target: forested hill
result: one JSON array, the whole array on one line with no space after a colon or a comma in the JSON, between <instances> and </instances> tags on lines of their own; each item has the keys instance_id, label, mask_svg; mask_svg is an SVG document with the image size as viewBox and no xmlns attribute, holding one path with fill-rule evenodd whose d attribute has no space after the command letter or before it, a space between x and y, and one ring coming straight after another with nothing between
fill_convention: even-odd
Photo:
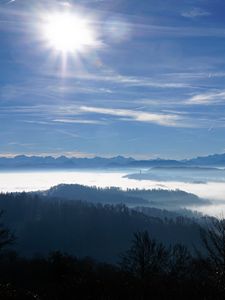
<instances>
[{"instance_id":1,"label":"forested hill","mask_svg":"<svg viewBox=\"0 0 225 300\"><path fill-rule=\"evenodd\" d=\"M199 239L199 226L197 222L189 218L181 217L170 219L165 219L152 216L129 209L124 205L104 205L72 200L68 200L47 196L41 196L37 194L18 193L16 194L0 194L0 208L5 211L3 220L8 227L14 231L17 238L15 246L19 253L26 255L32 255L36 253L46 254L50 251L58 250L83 257L90 256L102 261L116 261L119 254L128 248L134 232L146 230L154 237L168 245L179 242L192 247L193 244L198 245Z\"/></svg>"},{"instance_id":2,"label":"forested hill","mask_svg":"<svg viewBox=\"0 0 225 300\"><path fill-rule=\"evenodd\" d=\"M123 190L115 187L105 188L89 187L81 185L75 184L60 184L40 194L51 197L57 197L65 199L74 200L80 200L94 203L111 204L125 204L129 206L139 205L156 207L163 208L163 207L172 209L176 209L188 207L193 205L198 206L209 204L211 203L208 200L200 198L196 195L179 190L151 189L131 189Z\"/></svg>"}]
</instances>

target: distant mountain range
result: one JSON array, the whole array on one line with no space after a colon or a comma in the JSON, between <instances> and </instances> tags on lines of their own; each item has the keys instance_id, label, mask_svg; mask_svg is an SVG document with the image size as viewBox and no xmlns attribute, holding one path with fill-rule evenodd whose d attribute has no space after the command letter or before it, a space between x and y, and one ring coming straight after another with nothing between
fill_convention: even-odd
<instances>
[{"instance_id":1,"label":"distant mountain range","mask_svg":"<svg viewBox=\"0 0 225 300\"><path fill-rule=\"evenodd\" d=\"M198 166L209 167L225 167L225 153L223 154L216 154L203 157L199 157L187 160L154 159L146 160L136 160L130 157L128 158L120 156L109 158L96 157L92 158L78 158L74 157L70 158L65 156L61 156L56 158L51 156L42 157L40 156L28 156L22 155L16 156L12 158L4 157L0 157L0 169L68 169L75 169L88 168L93 169L100 168L138 168L161 167L194 167Z\"/></svg>"}]
</instances>

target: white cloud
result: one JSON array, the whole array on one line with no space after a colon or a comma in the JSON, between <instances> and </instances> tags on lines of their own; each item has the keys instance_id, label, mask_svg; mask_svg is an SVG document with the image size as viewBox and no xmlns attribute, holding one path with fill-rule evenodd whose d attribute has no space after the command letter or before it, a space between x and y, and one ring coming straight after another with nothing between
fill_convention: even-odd
<instances>
[{"instance_id":1,"label":"white cloud","mask_svg":"<svg viewBox=\"0 0 225 300\"><path fill-rule=\"evenodd\" d=\"M68 8L72 6L71 3L70 3L66 1L61 1L63 2L59 2L60 5L64 7L67 7Z\"/></svg>"},{"instance_id":2,"label":"white cloud","mask_svg":"<svg viewBox=\"0 0 225 300\"><path fill-rule=\"evenodd\" d=\"M133 76L126 76L118 74L112 71L107 72L100 74L85 74L77 72L76 73L68 72L64 75L68 78L73 78L81 80L92 81L114 84L119 84L123 86L130 87L138 87L136 86L143 87L158 88L167 89L172 89L193 88L193 86L188 83L182 82L178 82L174 80L169 82L168 78L164 79L156 79L151 77ZM94 92L102 93L111 93L114 91L110 89L99 88ZM84 91L89 89L84 87ZM91 89L90 92L93 92ZM53 73L50 75L54 75Z\"/></svg>"},{"instance_id":3,"label":"white cloud","mask_svg":"<svg viewBox=\"0 0 225 300\"><path fill-rule=\"evenodd\" d=\"M177 126L177 121L181 120L181 117L171 114L162 114L145 112L126 109L105 108L93 107L82 106L80 109L81 111L89 113L93 113L109 115L120 117L122 117L124 121L125 120L141 122L149 123L153 123L164 126Z\"/></svg>"},{"instance_id":4,"label":"white cloud","mask_svg":"<svg viewBox=\"0 0 225 300\"><path fill-rule=\"evenodd\" d=\"M89 124L98 125L102 125L106 124L105 122L97 120L93 120L77 119L71 119L64 118L60 119L57 119L53 120L54 122L74 124Z\"/></svg>"},{"instance_id":5,"label":"white cloud","mask_svg":"<svg viewBox=\"0 0 225 300\"><path fill-rule=\"evenodd\" d=\"M181 14L183 17L190 18L202 17L209 16L210 14L209 12L197 7L195 7L191 9L187 11L186 11Z\"/></svg>"},{"instance_id":6,"label":"white cloud","mask_svg":"<svg viewBox=\"0 0 225 300\"><path fill-rule=\"evenodd\" d=\"M11 0L6 3L9 4L10 4L16 1L17 0Z\"/></svg>"},{"instance_id":7,"label":"white cloud","mask_svg":"<svg viewBox=\"0 0 225 300\"><path fill-rule=\"evenodd\" d=\"M130 86L141 86L159 88L185 88L189 87L189 85L185 83L173 82L166 82L158 80L158 81L151 78L141 77L135 77L118 75L116 76L105 77L105 80L108 81L112 81Z\"/></svg>"},{"instance_id":8,"label":"white cloud","mask_svg":"<svg viewBox=\"0 0 225 300\"><path fill-rule=\"evenodd\" d=\"M186 104L195 105L203 105L220 104L224 104L225 102L225 92L224 90L222 91L209 92L195 95L186 101Z\"/></svg>"}]
</instances>

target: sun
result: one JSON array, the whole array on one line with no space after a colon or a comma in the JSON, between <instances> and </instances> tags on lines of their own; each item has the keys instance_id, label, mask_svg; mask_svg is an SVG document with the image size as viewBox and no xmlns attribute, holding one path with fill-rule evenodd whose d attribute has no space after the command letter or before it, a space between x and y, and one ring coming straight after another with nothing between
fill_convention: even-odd
<instances>
[{"instance_id":1,"label":"sun","mask_svg":"<svg viewBox=\"0 0 225 300\"><path fill-rule=\"evenodd\" d=\"M98 46L98 42L96 34L91 24L90 20L78 15L72 13L64 12L59 12L57 13L53 13L46 16L45 17L42 28L43 36L44 39L49 48L52 48L53 50L61 52L65 54L73 53L84 52L90 49Z\"/></svg>"}]
</instances>

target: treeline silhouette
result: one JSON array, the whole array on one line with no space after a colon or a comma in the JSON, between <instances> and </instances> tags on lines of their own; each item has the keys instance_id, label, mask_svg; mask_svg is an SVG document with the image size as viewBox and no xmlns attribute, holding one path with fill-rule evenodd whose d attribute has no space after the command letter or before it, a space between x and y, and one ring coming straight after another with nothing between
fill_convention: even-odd
<instances>
[{"instance_id":1,"label":"treeline silhouette","mask_svg":"<svg viewBox=\"0 0 225 300\"><path fill-rule=\"evenodd\" d=\"M225 257L223 253L225 247L225 243L220 244L218 251L214 252L218 246L217 242L222 242L224 234L220 235L225 228L224 222L219 224L219 233L217 226L210 230L205 230L202 241L208 251L206 256L192 255L188 248L180 244L169 247L151 238L147 231L135 233L129 248L118 259L118 264L99 263L90 258L80 258L56 251L45 257L37 256L31 259L19 257L15 252L5 252L0 247L0 299L9 300L16 300L20 299L27 300L35 299L43 300L96 299L106 300L111 299L138 299L225 299L224 265L216 262L224 262Z\"/></svg>"},{"instance_id":2,"label":"treeline silhouette","mask_svg":"<svg viewBox=\"0 0 225 300\"><path fill-rule=\"evenodd\" d=\"M219 220L212 218L203 218L195 213L193 218L176 215L168 212L147 208L146 213L130 209L123 204L117 205L90 203L77 200L70 200L39 193L10 193L0 195L0 209L4 211L0 216L0 264L0 299L7 300L29 299L44 300L99 299L105 300L116 299L138 299L225 299L225 220Z\"/></svg>"},{"instance_id":3,"label":"treeline silhouette","mask_svg":"<svg viewBox=\"0 0 225 300\"><path fill-rule=\"evenodd\" d=\"M6 225L11 228L17 237L19 242L15 244L15 249L24 256L31 256L35 254L46 254L52 251L57 250L74 255L83 256L90 256L101 261L114 262L120 253L126 250L129 245L133 232L146 230L150 231L153 237L167 244L183 243L185 245L190 246L194 243L199 244L200 238L199 231L200 225L195 219L179 216L175 218L168 218L168 212L164 214L165 218L161 217L154 216L154 210L152 210L152 215L147 215L142 212L127 208L125 205L95 204L81 201L69 200L29 193L18 193L14 194L0 194L0 208L6 212L3 217Z\"/></svg>"}]
</instances>

